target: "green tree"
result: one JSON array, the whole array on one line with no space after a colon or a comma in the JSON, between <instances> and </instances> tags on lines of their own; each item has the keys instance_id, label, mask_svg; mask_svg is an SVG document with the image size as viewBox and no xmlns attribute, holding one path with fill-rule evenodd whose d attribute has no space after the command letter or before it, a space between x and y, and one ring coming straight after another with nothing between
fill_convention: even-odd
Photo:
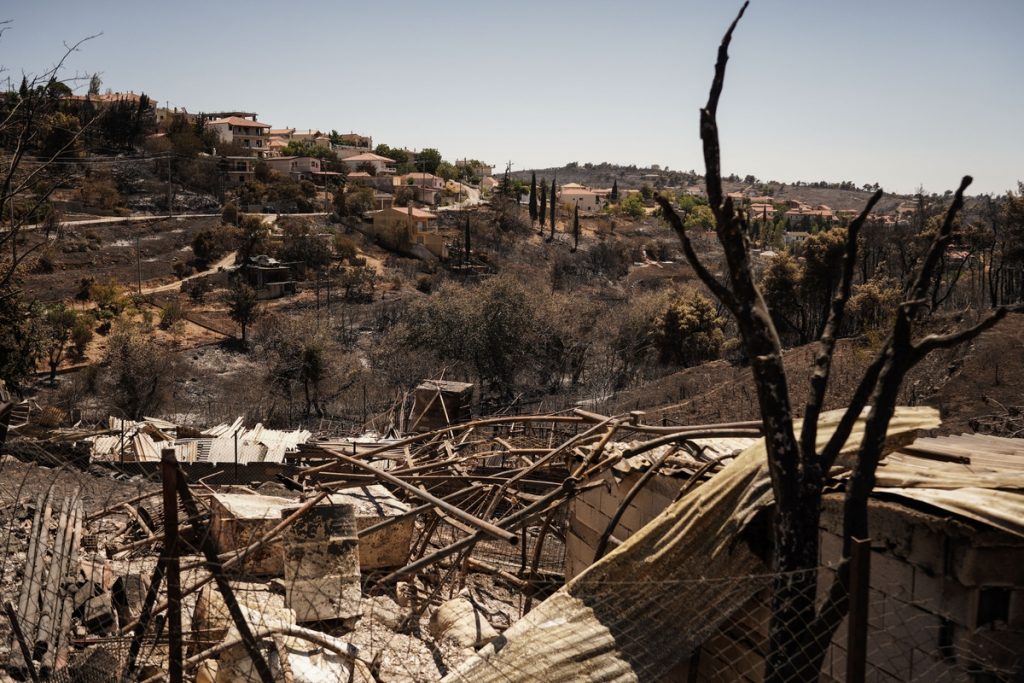
<instances>
[{"instance_id":1,"label":"green tree","mask_svg":"<svg viewBox=\"0 0 1024 683\"><path fill-rule=\"evenodd\" d=\"M29 306L18 296L0 296L0 340L0 378L10 387L16 390L20 389L22 383L34 373L37 359L42 351L44 339L44 329L40 323L41 313L35 306Z\"/></svg>"},{"instance_id":2,"label":"green tree","mask_svg":"<svg viewBox=\"0 0 1024 683\"><path fill-rule=\"evenodd\" d=\"M348 208L346 202L345 186L341 185L335 191L333 197L333 207L335 216L339 218L345 218L348 214Z\"/></svg>"},{"instance_id":3,"label":"green tree","mask_svg":"<svg viewBox=\"0 0 1024 683\"><path fill-rule=\"evenodd\" d=\"M58 303L47 308L44 314L45 341L44 342L48 365L50 369L50 382L55 384L57 369L64 358L64 355L77 319L77 314L62 303Z\"/></svg>"},{"instance_id":4,"label":"green tree","mask_svg":"<svg viewBox=\"0 0 1024 683\"><path fill-rule=\"evenodd\" d=\"M550 213L549 217L550 227L550 232L549 241L553 240L556 226L557 189L555 176L553 178L550 191L550 202L549 209Z\"/></svg>"},{"instance_id":5,"label":"green tree","mask_svg":"<svg viewBox=\"0 0 1024 683\"><path fill-rule=\"evenodd\" d=\"M58 111L51 114L44 120L41 134L40 155L49 159L69 159L77 157L82 153L80 139L82 131L80 119L70 114Z\"/></svg>"},{"instance_id":6,"label":"green tree","mask_svg":"<svg viewBox=\"0 0 1024 683\"><path fill-rule=\"evenodd\" d=\"M366 212L374 209L374 196L373 192L370 188L362 187L351 190L347 197L347 202L350 216L361 216Z\"/></svg>"},{"instance_id":7,"label":"green tree","mask_svg":"<svg viewBox=\"0 0 1024 683\"><path fill-rule=\"evenodd\" d=\"M93 320L91 316L87 315L78 315L71 332L71 340L76 358L81 359L85 357L85 353L94 336L93 327Z\"/></svg>"},{"instance_id":8,"label":"green tree","mask_svg":"<svg viewBox=\"0 0 1024 683\"><path fill-rule=\"evenodd\" d=\"M215 260L225 253L227 247L222 230L207 229L197 233L193 239L191 246L193 254L196 260L203 263L209 263Z\"/></svg>"},{"instance_id":9,"label":"green tree","mask_svg":"<svg viewBox=\"0 0 1024 683\"><path fill-rule=\"evenodd\" d=\"M343 291L343 297L350 301L364 301L372 298L372 293L375 288L378 278L377 272L371 265L353 265L345 266L340 275L339 283Z\"/></svg>"},{"instance_id":10,"label":"green tree","mask_svg":"<svg viewBox=\"0 0 1024 683\"><path fill-rule=\"evenodd\" d=\"M132 323L121 323L116 326L108 341L107 348L101 363L100 382L101 395L127 418L137 420L146 415L156 414L169 395L175 373L174 356L158 346L145 330Z\"/></svg>"},{"instance_id":11,"label":"green tree","mask_svg":"<svg viewBox=\"0 0 1024 683\"><path fill-rule=\"evenodd\" d=\"M252 257L266 252L270 233L269 228L260 216L252 215L242 215L238 227L239 241L237 262L244 264Z\"/></svg>"},{"instance_id":12,"label":"green tree","mask_svg":"<svg viewBox=\"0 0 1024 683\"><path fill-rule=\"evenodd\" d=\"M442 161L441 153L436 149L432 148L425 148L416 155L414 161L415 167L421 172L434 174L438 169Z\"/></svg>"},{"instance_id":13,"label":"green tree","mask_svg":"<svg viewBox=\"0 0 1024 683\"><path fill-rule=\"evenodd\" d=\"M221 216L222 223L230 225L238 226L239 214L237 205L233 202L229 202L224 205Z\"/></svg>"},{"instance_id":14,"label":"green tree","mask_svg":"<svg viewBox=\"0 0 1024 683\"><path fill-rule=\"evenodd\" d=\"M435 172L436 175L447 181L453 181L459 179L460 175L460 170L450 163L443 160L438 166Z\"/></svg>"},{"instance_id":15,"label":"green tree","mask_svg":"<svg viewBox=\"0 0 1024 683\"><path fill-rule=\"evenodd\" d=\"M644 217L646 213L644 205L640 196L634 193L629 195L619 203L619 211L623 214L638 220Z\"/></svg>"},{"instance_id":16,"label":"green tree","mask_svg":"<svg viewBox=\"0 0 1024 683\"><path fill-rule=\"evenodd\" d=\"M546 182L543 178L541 181L540 193L539 212L540 230L542 235L545 226L547 211L547 187Z\"/></svg>"},{"instance_id":17,"label":"green tree","mask_svg":"<svg viewBox=\"0 0 1024 683\"><path fill-rule=\"evenodd\" d=\"M382 143L377 145L374 151L377 154L393 160L398 165L406 164L410 161L408 155L404 150L397 148L391 148L387 145Z\"/></svg>"},{"instance_id":18,"label":"green tree","mask_svg":"<svg viewBox=\"0 0 1024 683\"><path fill-rule=\"evenodd\" d=\"M310 140L290 140L282 150L283 156L311 157L331 161L338 159L331 149L317 144Z\"/></svg>"},{"instance_id":19,"label":"green tree","mask_svg":"<svg viewBox=\"0 0 1024 683\"><path fill-rule=\"evenodd\" d=\"M243 347L247 346L247 327L259 316L259 302L256 291L242 280L238 278L228 292L226 301L230 318L240 325Z\"/></svg>"},{"instance_id":20,"label":"green tree","mask_svg":"<svg viewBox=\"0 0 1024 683\"><path fill-rule=\"evenodd\" d=\"M90 78L87 94L90 96L99 96L102 83L99 73L94 73Z\"/></svg>"},{"instance_id":21,"label":"green tree","mask_svg":"<svg viewBox=\"0 0 1024 683\"><path fill-rule=\"evenodd\" d=\"M709 206L705 204L698 204L694 203L686 212L685 217L685 226L690 229L710 230L714 225L714 215Z\"/></svg>"},{"instance_id":22,"label":"green tree","mask_svg":"<svg viewBox=\"0 0 1024 683\"><path fill-rule=\"evenodd\" d=\"M723 331L724 321L717 315L715 307L709 300L696 293L674 299L662 312L657 319L654 343L658 350L661 362L677 364L687 367L699 364L719 357L722 346L725 340Z\"/></svg>"},{"instance_id":23,"label":"green tree","mask_svg":"<svg viewBox=\"0 0 1024 683\"><path fill-rule=\"evenodd\" d=\"M300 262L307 268L318 270L328 265L331 261L331 253L324 236L314 234L312 228L309 223L302 221L295 223L289 223L284 226L282 243L278 255L281 260L289 262Z\"/></svg>"},{"instance_id":24,"label":"green tree","mask_svg":"<svg viewBox=\"0 0 1024 683\"><path fill-rule=\"evenodd\" d=\"M537 193L536 175L533 171L531 174L531 179L528 204L529 214L532 222L536 221L538 216Z\"/></svg>"},{"instance_id":25,"label":"green tree","mask_svg":"<svg viewBox=\"0 0 1024 683\"><path fill-rule=\"evenodd\" d=\"M107 311L116 315L120 313L124 306L125 302L123 287L119 283L116 278L111 278L105 282L95 282L91 283L89 290L90 299L95 302L101 311Z\"/></svg>"},{"instance_id":26,"label":"green tree","mask_svg":"<svg viewBox=\"0 0 1024 683\"><path fill-rule=\"evenodd\" d=\"M609 196L610 201L614 203L618 201L619 197L618 185L617 184L617 179L614 179L612 188L611 192Z\"/></svg>"}]
</instances>

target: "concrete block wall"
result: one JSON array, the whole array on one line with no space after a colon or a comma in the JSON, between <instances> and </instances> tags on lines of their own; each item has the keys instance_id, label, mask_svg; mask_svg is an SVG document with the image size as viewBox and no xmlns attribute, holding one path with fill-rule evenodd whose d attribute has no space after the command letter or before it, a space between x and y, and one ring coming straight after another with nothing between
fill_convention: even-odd
<instances>
[{"instance_id":1,"label":"concrete block wall","mask_svg":"<svg viewBox=\"0 0 1024 683\"><path fill-rule=\"evenodd\" d=\"M951 681L999 681L1024 680L1024 539L992 529L982 530L955 519L928 514L894 503L873 500L869 513L872 542L868 627L868 681L925 681L932 683ZM702 645L697 659L682 663L673 673L687 672L687 678L665 678L691 681L758 680L768 640L768 595L763 593L749 603ZM842 497L830 497L825 502L820 537L820 565L835 566L841 557ZM820 682L838 682L846 680L847 632L845 619L834 637L824 661ZM824 596L835 574L828 567L819 572L819 599ZM696 677L689 671L696 666Z\"/></svg>"},{"instance_id":2,"label":"concrete block wall","mask_svg":"<svg viewBox=\"0 0 1024 683\"><path fill-rule=\"evenodd\" d=\"M619 479L609 474L605 474L604 485L585 491L570 503L568 515L569 525L566 540L565 572L567 581L579 574L593 562L599 540L607 528L623 500L640 476L642 472L631 472ZM684 480L662 475L657 475L649 480L626 509L612 535L609 545L609 551L642 528L662 512L670 504L680 489Z\"/></svg>"}]
</instances>

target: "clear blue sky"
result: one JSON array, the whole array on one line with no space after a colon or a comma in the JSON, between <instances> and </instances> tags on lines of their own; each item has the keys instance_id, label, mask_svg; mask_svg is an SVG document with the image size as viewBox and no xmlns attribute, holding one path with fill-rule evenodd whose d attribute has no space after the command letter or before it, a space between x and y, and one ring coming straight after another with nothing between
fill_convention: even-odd
<instances>
[{"instance_id":1,"label":"clear blue sky","mask_svg":"<svg viewBox=\"0 0 1024 683\"><path fill-rule=\"evenodd\" d=\"M424 1L294 2L8 0L0 10L14 25L0 40L0 61L15 78L50 66L66 42L102 31L68 62L73 72L101 74L105 88L140 91L189 110L252 110L272 126L358 131L393 146L437 147L447 159L477 157L501 167L510 159L515 169L558 165L575 160L701 169L697 110L706 99L717 43L740 3L731 0L495 2ZM1003 192L1024 178L1024 78L1024 3L1020 0L859 0L755 0L737 31L720 113L724 171L786 181L824 179L879 183L894 192L953 189L964 172L975 176L974 192Z\"/></svg>"}]
</instances>

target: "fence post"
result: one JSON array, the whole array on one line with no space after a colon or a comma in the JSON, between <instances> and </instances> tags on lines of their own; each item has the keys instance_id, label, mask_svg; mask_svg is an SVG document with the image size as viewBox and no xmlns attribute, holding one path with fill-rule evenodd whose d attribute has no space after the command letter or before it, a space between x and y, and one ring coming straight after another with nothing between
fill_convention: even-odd
<instances>
[{"instance_id":1,"label":"fence post","mask_svg":"<svg viewBox=\"0 0 1024 683\"><path fill-rule=\"evenodd\" d=\"M178 537L177 465L174 448L164 448L161 453L161 465L165 536L163 561L165 566L168 602L168 627L167 632L169 647L169 679L171 683L182 683L184 679L181 622L181 594Z\"/></svg>"},{"instance_id":2,"label":"fence post","mask_svg":"<svg viewBox=\"0 0 1024 683\"><path fill-rule=\"evenodd\" d=\"M847 683L864 683L866 673L868 613L869 609L870 565L871 544L869 539L851 539L850 576L850 606L848 616L847 673Z\"/></svg>"}]
</instances>

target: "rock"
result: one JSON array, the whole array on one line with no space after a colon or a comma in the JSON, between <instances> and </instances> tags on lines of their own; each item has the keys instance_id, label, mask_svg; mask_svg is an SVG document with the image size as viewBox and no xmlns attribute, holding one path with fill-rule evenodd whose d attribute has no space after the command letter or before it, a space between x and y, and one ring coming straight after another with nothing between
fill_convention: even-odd
<instances>
[{"instance_id":1,"label":"rock","mask_svg":"<svg viewBox=\"0 0 1024 683\"><path fill-rule=\"evenodd\" d=\"M104 634L116 627L116 615L110 593L103 593L87 601L84 608L83 622L90 632L97 634Z\"/></svg>"},{"instance_id":2,"label":"rock","mask_svg":"<svg viewBox=\"0 0 1024 683\"><path fill-rule=\"evenodd\" d=\"M439 641L452 641L464 648L481 648L499 635L483 614L468 598L460 596L444 603L435 610L430 619L431 634Z\"/></svg>"}]
</instances>

